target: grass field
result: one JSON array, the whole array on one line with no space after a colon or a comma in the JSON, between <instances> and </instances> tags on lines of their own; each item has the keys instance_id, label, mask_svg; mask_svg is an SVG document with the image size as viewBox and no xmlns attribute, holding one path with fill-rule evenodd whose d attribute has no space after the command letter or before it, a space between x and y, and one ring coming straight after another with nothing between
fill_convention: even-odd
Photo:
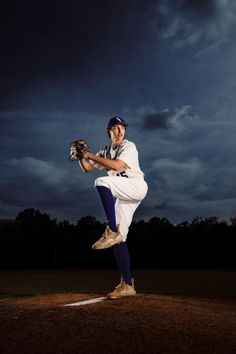
<instances>
[{"instance_id":1,"label":"grass field","mask_svg":"<svg viewBox=\"0 0 236 354\"><path fill-rule=\"evenodd\" d=\"M0 305L0 354L23 353L121 353L200 354L208 353L219 354L232 354L236 352L236 269L179 269L135 270L134 274L137 293L136 297L121 299L116 301L106 300L99 303L76 307L64 307L65 304L103 296L117 285L119 278L115 270L100 269L97 270L30 270L0 271L0 292L1 296Z\"/></svg>"}]
</instances>

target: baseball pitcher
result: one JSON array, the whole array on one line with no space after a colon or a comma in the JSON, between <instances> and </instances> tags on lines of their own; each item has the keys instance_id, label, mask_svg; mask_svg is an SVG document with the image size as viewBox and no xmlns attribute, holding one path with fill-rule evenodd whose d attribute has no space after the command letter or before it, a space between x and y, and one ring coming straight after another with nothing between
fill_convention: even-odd
<instances>
[{"instance_id":1,"label":"baseball pitcher","mask_svg":"<svg viewBox=\"0 0 236 354\"><path fill-rule=\"evenodd\" d=\"M85 172L89 172L96 168L100 170L106 169L108 176L99 177L95 181L95 187L101 200L107 219L107 226L102 236L97 242L92 245L92 249L97 250L113 247L121 279L120 283L114 290L106 296L110 299L116 299L127 296L134 296L136 293L134 286L134 279L131 277L129 252L126 241L129 228L135 211L147 193L148 187L144 178L144 174L140 169L137 149L134 143L124 138L128 126L123 118L115 116L108 121L107 132L112 144L105 146L95 154L90 152L87 143L83 140L76 140L72 145L70 151L70 156L71 160L78 160L81 168Z\"/></svg>"}]
</instances>

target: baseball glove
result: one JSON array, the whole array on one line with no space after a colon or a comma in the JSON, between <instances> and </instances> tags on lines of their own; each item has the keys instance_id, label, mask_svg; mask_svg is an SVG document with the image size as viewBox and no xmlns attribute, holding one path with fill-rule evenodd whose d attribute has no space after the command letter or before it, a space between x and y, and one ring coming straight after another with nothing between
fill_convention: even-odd
<instances>
[{"instance_id":1,"label":"baseball glove","mask_svg":"<svg viewBox=\"0 0 236 354\"><path fill-rule=\"evenodd\" d=\"M70 159L71 161L80 160L82 159L84 154L89 150L87 143L83 140L82 139L78 139L71 143L70 154Z\"/></svg>"}]
</instances>

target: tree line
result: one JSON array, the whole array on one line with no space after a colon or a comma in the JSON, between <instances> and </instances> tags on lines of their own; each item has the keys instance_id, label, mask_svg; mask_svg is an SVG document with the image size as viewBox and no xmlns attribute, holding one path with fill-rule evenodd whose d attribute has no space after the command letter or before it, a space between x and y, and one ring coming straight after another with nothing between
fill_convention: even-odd
<instances>
[{"instance_id":1,"label":"tree line","mask_svg":"<svg viewBox=\"0 0 236 354\"><path fill-rule=\"evenodd\" d=\"M67 268L89 267L93 268L106 267L112 268L116 266L112 248L107 250L93 251L90 246L104 233L105 225L92 216L86 216L79 219L75 225L66 220L60 221L52 219L49 215L32 208L19 212L15 219L0 219L0 269L13 268L34 268L38 267L53 268ZM231 218L230 223L219 220L216 216L203 219L196 217L190 222L184 221L174 226L167 218L154 217L147 221L141 220L133 221L130 227L127 242L131 257L132 267L143 268L168 267L230 267L236 265L236 218Z\"/></svg>"}]
</instances>

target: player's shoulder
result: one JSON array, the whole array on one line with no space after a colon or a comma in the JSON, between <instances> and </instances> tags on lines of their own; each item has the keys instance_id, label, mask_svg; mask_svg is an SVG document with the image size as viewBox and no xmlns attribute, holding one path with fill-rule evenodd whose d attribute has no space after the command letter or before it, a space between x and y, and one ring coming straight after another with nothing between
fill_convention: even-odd
<instances>
[{"instance_id":1,"label":"player's shoulder","mask_svg":"<svg viewBox=\"0 0 236 354\"><path fill-rule=\"evenodd\" d=\"M121 144L122 147L125 147L136 148L136 147L135 143L129 140L126 139L125 138Z\"/></svg>"},{"instance_id":2,"label":"player's shoulder","mask_svg":"<svg viewBox=\"0 0 236 354\"><path fill-rule=\"evenodd\" d=\"M137 150L135 143L129 140L126 139L125 138L121 144L121 151L126 151L129 152L127 151L131 152L129 153L134 152L134 154Z\"/></svg>"}]
</instances>

